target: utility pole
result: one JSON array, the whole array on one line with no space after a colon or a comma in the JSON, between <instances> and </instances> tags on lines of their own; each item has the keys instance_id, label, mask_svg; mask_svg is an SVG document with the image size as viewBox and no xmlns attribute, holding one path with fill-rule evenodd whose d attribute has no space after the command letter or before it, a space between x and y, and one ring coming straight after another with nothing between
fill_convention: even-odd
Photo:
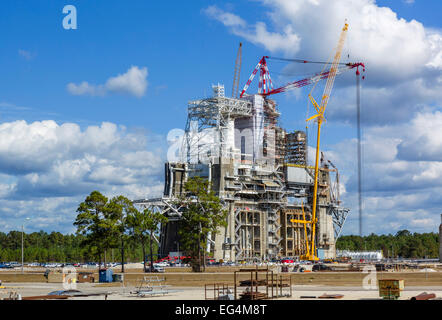
<instances>
[{"instance_id":1,"label":"utility pole","mask_svg":"<svg viewBox=\"0 0 442 320\"><path fill-rule=\"evenodd\" d=\"M22 229L21 246L21 262L22 262L21 264L22 274L24 274L24 254L23 250L24 242L24 224L22 224Z\"/></svg>"},{"instance_id":2,"label":"utility pole","mask_svg":"<svg viewBox=\"0 0 442 320\"><path fill-rule=\"evenodd\" d=\"M21 247L21 270L23 275L24 273L24 221L22 224L22 230ZM25 220L30 220L30 218L26 218Z\"/></svg>"}]
</instances>

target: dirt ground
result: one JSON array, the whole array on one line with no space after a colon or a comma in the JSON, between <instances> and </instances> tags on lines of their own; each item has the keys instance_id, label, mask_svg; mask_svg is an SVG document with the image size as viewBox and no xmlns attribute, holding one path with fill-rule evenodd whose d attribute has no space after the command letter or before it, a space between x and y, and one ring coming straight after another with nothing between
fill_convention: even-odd
<instances>
[{"instance_id":1,"label":"dirt ground","mask_svg":"<svg viewBox=\"0 0 442 320\"><path fill-rule=\"evenodd\" d=\"M213 299L213 292L212 288L214 283L228 285L233 294L234 284L234 275L233 270L221 270L217 272L196 273L184 272L169 272L158 274L151 274L139 272L141 270L131 270L124 274L124 283L76 283L77 289L85 293L97 294L87 297L68 298L72 300L80 299L105 300L147 299L172 300L205 300L205 284L208 288L206 296ZM291 280L291 297L284 297L278 299L315 299L324 294L342 294L344 300L380 299L377 288L366 289L368 273L358 272L332 272L280 273L274 272L274 278L283 276L289 284ZM52 291L63 289L63 283L59 281L55 283L49 283L44 276L44 271L38 270L27 270L22 274L19 270L9 271L1 270L0 277L3 285L0 289L0 299L8 296L10 292L17 292L23 297L45 295ZM403 279L405 283L405 288L400 299L407 300L423 292L435 293L437 298L442 298L442 272L402 271L404 272L379 272L371 274L370 286L377 284L377 280L384 279ZM139 297L134 293L144 277L159 277L163 286L158 294ZM237 281L250 279L250 272L237 274ZM284 296L290 292L290 287L282 289ZM260 274L259 279L265 279L265 274ZM266 291L265 287L259 289L261 293ZM237 287L238 293L245 288ZM306 298L302 296L316 297L314 298ZM95 279L98 279L98 274L95 274Z\"/></svg>"},{"instance_id":2,"label":"dirt ground","mask_svg":"<svg viewBox=\"0 0 442 320\"><path fill-rule=\"evenodd\" d=\"M175 270L167 270L166 273L156 274L143 273L138 269L129 269L124 274L124 284L127 286L136 285L144 276L159 275L164 278L167 285L183 287L203 287L207 284L222 283L233 284L234 280L234 270L239 270L239 268L233 269L218 269L210 270L204 273L178 272ZM302 273L298 272L278 273L276 269L274 271L275 278L277 274L290 277L292 285L308 285L343 286L356 287L361 286L368 273L358 272L308 272ZM375 272L376 279L403 279L406 286L442 286L442 272L403 271L401 272ZM43 283L48 282L44 276L44 270L39 270L27 271L23 274L19 271L6 271L2 270L0 273L0 279L5 283L41 282ZM250 273L238 275L238 280L250 279ZM93 272L96 280L98 280L98 274L96 270L77 270L80 272L86 271ZM113 273L119 273L117 268Z\"/></svg>"},{"instance_id":3,"label":"dirt ground","mask_svg":"<svg viewBox=\"0 0 442 320\"><path fill-rule=\"evenodd\" d=\"M205 293L204 288L198 287L182 287L176 286L166 289L165 294L147 295L144 297L139 297L133 293L137 288L133 286L102 286L95 284L85 283L81 283L77 285L77 290L90 294L96 294L88 297L77 297L69 298L69 300L76 300L80 299L93 300L142 300L146 299L155 300L205 300ZM292 285L292 297L283 297L277 299L286 300L321 300L318 297L324 294L340 294L344 296L341 300L365 300L380 299L378 291L375 289L365 290L361 287L350 287L299 285ZM4 298L8 296L9 292L14 291L18 293L23 297L36 296L45 295L52 291L59 290L63 290L62 284L46 283L9 283L4 289L0 289L0 298ZM406 287L398 300L408 300L412 297L424 292L436 294L437 298L442 299L442 286L437 286L433 287ZM212 299L212 294L209 290L206 295ZM284 292L288 292L288 288L284 288ZM302 298L306 296L310 298Z\"/></svg>"}]
</instances>

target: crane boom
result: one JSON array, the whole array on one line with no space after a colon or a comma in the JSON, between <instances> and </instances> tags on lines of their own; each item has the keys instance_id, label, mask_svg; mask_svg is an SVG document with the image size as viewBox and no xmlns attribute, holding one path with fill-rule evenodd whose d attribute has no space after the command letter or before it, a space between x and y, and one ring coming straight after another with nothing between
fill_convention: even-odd
<instances>
[{"instance_id":1,"label":"crane boom","mask_svg":"<svg viewBox=\"0 0 442 320\"><path fill-rule=\"evenodd\" d=\"M260 95L266 96L275 94L298 88L309 85L323 79L328 79L331 74L329 70L325 72L318 73L310 77L292 82L288 83L286 85L279 87L262 94ZM340 74L346 71L356 68L360 66L364 67L363 63L357 62L359 63L349 63L345 64L345 67L336 70L336 75Z\"/></svg>"},{"instance_id":2,"label":"crane boom","mask_svg":"<svg viewBox=\"0 0 442 320\"><path fill-rule=\"evenodd\" d=\"M346 36L348 28L348 24L346 23L341 33L340 39L339 40L337 49L332 65L330 69L330 74L327 80L326 85L322 98L321 104L321 108L325 110L326 106L327 106L330 95L334 82L337 72L338 68L337 68L340 60L342 51Z\"/></svg>"},{"instance_id":3,"label":"crane boom","mask_svg":"<svg viewBox=\"0 0 442 320\"><path fill-rule=\"evenodd\" d=\"M232 90L232 98L237 98L238 94L238 90L239 86L240 75L242 60L242 43L240 43L239 46L235 63L234 76Z\"/></svg>"},{"instance_id":4,"label":"crane boom","mask_svg":"<svg viewBox=\"0 0 442 320\"><path fill-rule=\"evenodd\" d=\"M259 70L260 74L258 88L258 94L264 97L309 85L324 79L328 79L322 95L320 104L319 105L310 93L308 96L316 111L316 113L305 121L315 120L317 123L317 140L315 164L312 215L311 219L307 221L303 210L303 220L295 219L290 220L293 223L300 223L304 224L306 239L306 254L300 257L304 260L318 260L315 243L317 218L316 216L318 196L318 184L320 141L321 126L323 121L325 121L324 115L331 93L336 75L344 72L348 70L356 68L357 81L357 91L359 88L359 66L365 71L365 66L363 62L351 63L340 63L341 56L348 29L348 25L346 21L341 32L335 54L330 69L327 71L315 74L307 78L288 83L281 87L274 89L267 64L266 59L270 59L301 63L329 64L321 61L312 61L300 59L294 59L276 58L267 56L263 56L253 71L240 94L238 98L243 98L246 94L248 88ZM310 246L307 237L306 224L312 225L311 239ZM339 204L339 174L336 167L329 161L330 164L335 168L337 175L337 201ZM360 171L360 148L358 152L359 162L359 173ZM359 109L359 91L358 92L357 104ZM360 124L358 122L358 132L360 132ZM361 208L361 195L360 196L359 203ZM360 133L359 134L359 149L360 147ZM361 225L361 209L360 210L360 223ZM360 231L361 233L362 227L360 224ZM360 118L358 110L358 120ZM359 186L359 195L361 192ZM362 75L362 79L366 78Z\"/></svg>"},{"instance_id":5,"label":"crane boom","mask_svg":"<svg viewBox=\"0 0 442 320\"><path fill-rule=\"evenodd\" d=\"M282 86L277 88L273 88L270 76L267 65L265 59L269 57L264 55L257 65L249 78L240 95L240 98L242 98L253 80L258 70L260 70L260 79L258 95L267 96L279 93L309 85L318 82L319 80L328 79L331 74L331 70L323 72L317 73L307 78L290 82ZM359 67L365 68L364 64L360 62L355 63L338 63L337 65L343 66L340 68L336 68L336 75L340 74L346 71L356 68L358 73ZM283 59L277 58L281 60L285 60L293 62L310 63L322 63L324 62L319 62L296 59ZM266 77L269 83L268 90L264 89L263 91L263 82L265 83ZM232 95L233 98L233 92Z\"/></svg>"},{"instance_id":6,"label":"crane boom","mask_svg":"<svg viewBox=\"0 0 442 320\"><path fill-rule=\"evenodd\" d=\"M271 79L266 60L267 56L263 56L253 71L240 94L240 98L242 98L246 91L249 86L253 80L259 69L260 71L260 76L259 80L258 93L261 94L266 95L267 93L268 92L273 90L273 84Z\"/></svg>"},{"instance_id":7,"label":"crane boom","mask_svg":"<svg viewBox=\"0 0 442 320\"><path fill-rule=\"evenodd\" d=\"M312 212L312 218L311 220L312 224L311 252L307 254L305 258L309 260L318 260L316 253L315 239L316 233L316 226L317 220L316 216L317 204L318 182L320 137L320 131L322 122L325 120L324 113L327 106L337 72L337 67L339 63L348 28L348 24L346 22L341 33L335 55L329 73L322 97L320 105L318 105L314 98L309 93L309 98L315 108L317 113L306 120L308 121L316 119L317 123L317 139L315 165L314 184Z\"/></svg>"}]
</instances>

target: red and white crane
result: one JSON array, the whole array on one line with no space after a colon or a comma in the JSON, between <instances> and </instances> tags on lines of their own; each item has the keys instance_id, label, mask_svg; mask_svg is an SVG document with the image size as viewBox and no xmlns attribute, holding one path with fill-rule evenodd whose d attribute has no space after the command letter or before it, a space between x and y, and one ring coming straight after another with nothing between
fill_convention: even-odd
<instances>
[{"instance_id":1,"label":"red and white crane","mask_svg":"<svg viewBox=\"0 0 442 320\"><path fill-rule=\"evenodd\" d=\"M272 58L268 56L263 56L253 71L243 89L241 92L240 97L241 98L245 95L248 88L259 70L260 74L258 88L258 94L265 96L267 96L279 93L309 85L315 83L320 80L327 79L330 74L330 70L318 73L310 77L288 83L274 90L266 59L282 60L291 62L302 63L327 64L326 62L321 62L298 59L294 59ZM359 67L362 67L365 72L365 65L361 61L356 63L340 63L341 68L336 69L336 75L340 74L346 71L356 68L356 75L360 75Z\"/></svg>"},{"instance_id":2,"label":"red and white crane","mask_svg":"<svg viewBox=\"0 0 442 320\"><path fill-rule=\"evenodd\" d=\"M302 220L292 219L291 222L296 223L303 223L305 228L307 223L312 225L312 229L310 247L307 238L307 252L300 259L316 261L320 259L317 256L315 241L315 235L317 219L316 216L318 184L319 158L320 133L322 121L325 121L324 113L327 105L336 75L349 70L356 68L357 100L358 144L358 174L359 208L359 229L362 236L361 181L361 159L360 114L360 83L359 79L360 75L359 66L365 73L365 66L363 62L353 63L339 63L348 27L346 22L341 33L334 58L329 71L323 71L307 78L288 83L281 87L274 89L271 79L266 60L271 58L268 56L263 56L249 78L240 95L240 99L245 95L246 91L253 80L259 69L260 75L258 89L258 94L265 96L283 92L315 83L326 78L327 82L319 105L309 93L309 98L318 113L307 119L307 122L314 119L318 125L316 152L314 187L312 205L312 217L310 221ZM324 62L312 61L297 59L292 59L272 58L275 59L299 63L306 63L329 64Z\"/></svg>"}]
</instances>

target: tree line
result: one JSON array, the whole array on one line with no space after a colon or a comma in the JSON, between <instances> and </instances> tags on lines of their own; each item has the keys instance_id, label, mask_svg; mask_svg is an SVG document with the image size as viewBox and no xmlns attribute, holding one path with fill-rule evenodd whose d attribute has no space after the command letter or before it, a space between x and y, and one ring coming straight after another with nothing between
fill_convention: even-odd
<instances>
[{"instance_id":1,"label":"tree line","mask_svg":"<svg viewBox=\"0 0 442 320\"><path fill-rule=\"evenodd\" d=\"M381 235L371 234L363 237L354 235L341 236L337 241L336 246L337 250L364 251L382 251L384 257L393 258L439 258L439 235L436 233L412 233L407 230L400 230L394 235L390 234L386 235Z\"/></svg>"},{"instance_id":2,"label":"tree line","mask_svg":"<svg viewBox=\"0 0 442 320\"><path fill-rule=\"evenodd\" d=\"M158 234L161 224L167 223L167 218L159 212L155 212L147 208L140 212L129 199L121 195L109 199L98 191L93 191L77 208L77 216L74 224L77 228L77 234L83 237L80 243L81 248L86 250L91 254L96 257L100 265L104 262L105 266L109 256L109 251L119 248L122 267L122 272L124 272L126 245L128 241L137 243L141 246L144 268L147 272L146 247L148 241L151 260L150 271L153 272L153 239L158 238Z\"/></svg>"},{"instance_id":3,"label":"tree line","mask_svg":"<svg viewBox=\"0 0 442 320\"><path fill-rule=\"evenodd\" d=\"M151 263L158 259L158 241L161 226L168 223L168 219L162 213L146 209L141 211L127 198L121 195L109 199L97 190L90 193L78 206L76 218L74 224L76 230L75 234L64 235L58 232L47 233L43 231L28 234L24 234L24 261L29 262L58 262L63 263L86 262L97 262L101 265L107 262L121 262L124 273L124 263L143 260L144 264L144 270L147 271L147 252ZM177 199L175 205L180 208L181 219L178 223L178 235L181 249L183 254L189 258L185 263L190 263L193 271L204 271L207 245L212 235L216 234L220 226L226 226L227 213L207 180L199 177L189 178L184 187L185 193ZM7 234L0 232L0 261L21 261L21 243L22 231L12 231ZM150 263L150 272L154 265Z\"/></svg>"},{"instance_id":4,"label":"tree line","mask_svg":"<svg viewBox=\"0 0 442 320\"><path fill-rule=\"evenodd\" d=\"M140 244L144 263L144 270L147 271L146 248L148 244L151 265L149 269L152 273L154 259L153 255L154 243L159 237L160 227L168 223L168 219L162 213L153 211L147 208L142 211L138 210L130 200L122 195L109 199L97 191L93 191L78 207L77 212L78 214L74 223L77 228L77 234L83 237L80 246L98 258L100 265L102 261L106 262L109 250L114 249L120 249L121 262L124 269L125 253L125 244L128 240ZM206 248L211 235L215 235L218 231L218 227L226 225L227 211L223 209L220 199L215 194L208 180L198 177L192 177L184 185L184 194L177 198L175 205L180 208L181 218L178 223L180 247L188 258L193 271L199 272L203 270L205 265Z\"/></svg>"},{"instance_id":5,"label":"tree line","mask_svg":"<svg viewBox=\"0 0 442 320\"><path fill-rule=\"evenodd\" d=\"M39 232L25 233L23 237L24 247L24 261L29 262L44 263L48 262L71 263L77 263L96 262L96 256L85 247L82 247L83 236L74 234L63 234L59 232L54 232L48 233L40 230ZM11 231L7 233L0 232L0 261L5 262L16 261L21 263L21 243L22 231ZM141 245L133 240L129 239L126 245L126 253L125 257L127 262L139 262L143 260L143 255ZM109 253L109 261L116 262L121 261L121 251L112 248ZM157 246L154 242L152 250L157 251ZM145 248L149 251L149 245Z\"/></svg>"},{"instance_id":6,"label":"tree line","mask_svg":"<svg viewBox=\"0 0 442 320\"><path fill-rule=\"evenodd\" d=\"M337 250L364 251L383 251L384 257L421 258L438 258L439 239L437 233L411 233L406 230L402 230L393 235L379 235L373 234L362 237L354 235L341 236L336 243ZM63 234L59 232L48 233L43 231L28 233L24 233L24 261L29 262L36 262L41 263L50 262L71 263L97 261L97 256L86 246L81 245L86 238L80 234ZM11 231L7 233L0 232L0 261L21 261L21 231ZM124 245L125 249L124 257L126 262L138 262L143 261L143 250L139 242L128 236ZM207 244L198 232L183 228L182 234L188 232L190 237L200 238L201 242L199 246L195 246L194 255L198 255L198 247L203 247ZM120 248L111 248L108 252L108 261L117 262L122 260ZM154 240L152 245L147 241L145 251L150 252L151 245L154 253L158 251L158 245ZM195 226L199 228L199 223Z\"/></svg>"},{"instance_id":7,"label":"tree line","mask_svg":"<svg viewBox=\"0 0 442 320\"><path fill-rule=\"evenodd\" d=\"M63 263L86 262L121 262L124 269L124 262L135 262L144 261L144 268L147 272L147 252L149 252L149 260L154 262L154 252L158 253L158 243L160 226L168 223L168 219L160 213L148 209L138 210L130 200L121 195L109 199L98 191L92 191L77 208L77 215L74 225L77 229L75 234L64 235L59 232L47 233L43 231L24 234L24 261L29 262L59 262ZM189 259L193 271L203 271L205 266L206 249L212 235L216 234L219 228L227 225L227 213L208 181L199 177L189 178L184 187L185 193L177 199L175 205L180 208L181 218L178 222L180 248ZM362 237L353 235L341 236L335 245L338 250L364 251L382 250L384 257L423 258L437 258L439 254L439 242L437 233L411 233L407 230L402 230L393 235L379 235L373 234ZM11 231L6 234L0 232L0 261L21 261L21 241L22 233L18 231Z\"/></svg>"}]
</instances>

